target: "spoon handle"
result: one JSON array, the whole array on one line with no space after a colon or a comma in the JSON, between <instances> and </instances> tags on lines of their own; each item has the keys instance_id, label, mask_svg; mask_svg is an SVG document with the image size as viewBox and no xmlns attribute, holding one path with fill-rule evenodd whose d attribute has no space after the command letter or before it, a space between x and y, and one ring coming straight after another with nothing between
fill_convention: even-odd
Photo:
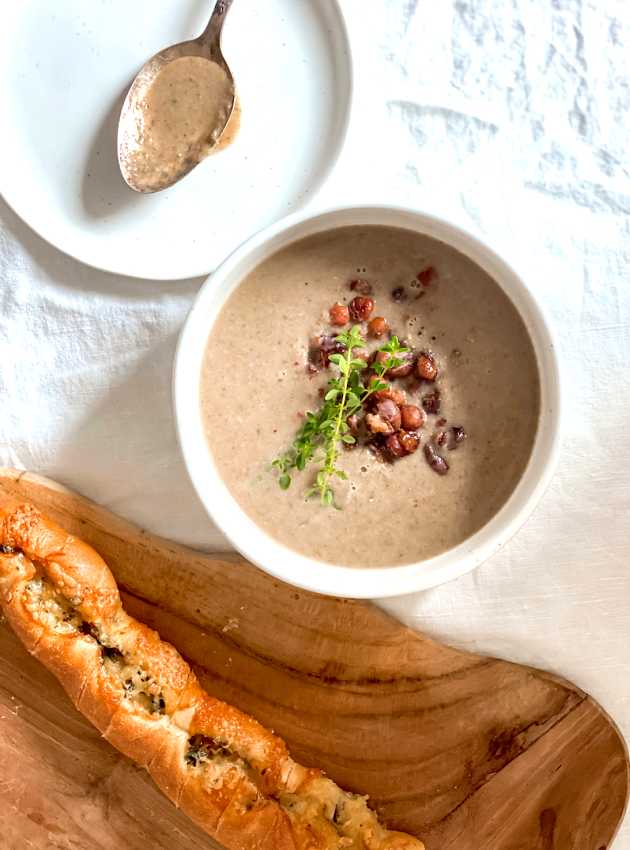
<instances>
[{"instance_id":1,"label":"spoon handle","mask_svg":"<svg viewBox=\"0 0 630 850\"><path fill-rule=\"evenodd\" d=\"M219 43L224 22L228 12L234 0L217 0L207 27L198 40L204 44L212 51L219 48Z\"/></svg>"}]
</instances>

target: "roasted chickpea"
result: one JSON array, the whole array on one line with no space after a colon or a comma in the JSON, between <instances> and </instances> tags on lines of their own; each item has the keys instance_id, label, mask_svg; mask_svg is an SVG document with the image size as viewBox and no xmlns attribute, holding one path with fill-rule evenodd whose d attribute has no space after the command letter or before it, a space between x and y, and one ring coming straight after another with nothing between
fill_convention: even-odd
<instances>
[{"instance_id":1,"label":"roasted chickpea","mask_svg":"<svg viewBox=\"0 0 630 850\"><path fill-rule=\"evenodd\" d=\"M350 312L347 306L340 303L336 303L330 308L329 312L330 322L332 325L341 327L349 323L350 317Z\"/></svg>"},{"instance_id":2,"label":"roasted chickpea","mask_svg":"<svg viewBox=\"0 0 630 850\"><path fill-rule=\"evenodd\" d=\"M404 378L410 375L413 370L415 356L411 351L403 354L397 355L396 359L403 361L400 365L389 370L386 374L387 378L394 379Z\"/></svg>"},{"instance_id":3,"label":"roasted chickpea","mask_svg":"<svg viewBox=\"0 0 630 850\"><path fill-rule=\"evenodd\" d=\"M328 367L330 355L334 353L342 353L346 351L346 346L342 343L337 341L336 334L322 334L315 342L315 347L311 349L309 356L314 365L324 368Z\"/></svg>"},{"instance_id":4,"label":"roasted chickpea","mask_svg":"<svg viewBox=\"0 0 630 850\"><path fill-rule=\"evenodd\" d=\"M424 447L424 452L427 462L436 473L443 476L447 474L449 470L449 466L445 459L439 454L431 443L426 443Z\"/></svg>"},{"instance_id":5,"label":"roasted chickpea","mask_svg":"<svg viewBox=\"0 0 630 850\"><path fill-rule=\"evenodd\" d=\"M426 421L426 413L415 405L405 404L400 407L402 428L407 431L415 431L422 427Z\"/></svg>"},{"instance_id":6,"label":"roasted chickpea","mask_svg":"<svg viewBox=\"0 0 630 850\"><path fill-rule=\"evenodd\" d=\"M389 434L393 433L394 429L390 422L384 419L378 413L368 413L365 418L367 430L372 434Z\"/></svg>"},{"instance_id":7,"label":"roasted chickpea","mask_svg":"<svg viewBox=\"0 0 630 850\"><path fill-rule=\"evenodd\" d=\"M377 403L376 408L377 415L390 424L394 430L398 430L401 425L401 415L400 408L390 399L385 399Z\"/></svg>"},{"instance_id":8,"label":"roasted chickpea","mask_svg":"<svg viewBox=\"0 0 630 850\"><path fill-rule=\"evenodd\" d=\"M441 397L439 391L435 389L435 391L422 397L422 404L423 408L428 414L437 415L440 413L441 403Z\"/></svg>"},{"instance_id":9,"label":"roasted chickpea","mask_svg":"<svg viewBox=\"0 0 630 850\"><path fill-rule=\"evenodd\" d=\"M453 451L459 445L467 438L467 434L465 430L462 426L452 426L450 429L450 436L448 448Z\"/></svg>"},{"instance_id":10,"label":"roasted chickpea","mask_svg":"<svg viewBox=\"0 0 630 850\"><path fill-rule=\"evenodd\" d=\"M389 379L394 379L407 377L413 370L415 357L411 351L394 356L396 360L402 361L399 366L390 369L385 373L385 377ZM385 351L376 351L373 356L372 361L384 365L389 361L392 355Z\"/></svg>"},{"instance_id":11,"label":"roasted chickpea","mask_svg":"<svg viewBox=\"0 0 630 850\"><path fill-rule=\"evenodd\" d=\"M393 458L403 458L407 453L401 441L399 434L391 434L387 439L385 443L385 451Z\"/></svg>"},{"instance_id":12,"label":"roasted chickpea","mask_svg":"<svg viewBox=\"0 0 630 850\"><path fill-rule=\"evenodd\" d=\"M375 403L387 399L391 400L402 409L402 405L405 405L406 401L406 394L403 390L399 390L389 386L388 388L375 392L372 397Z\"/></svg>"},{"instance_id":13,"label":"roasted chickpea","mask_svg":"<svg viewBox=\"0 0 630 850\"><path fill-rule=\"evenodd\" d=\"M377 363L383 365L388 362L390 356L388 352L384 351L376 351L372 354L371 361L373 363Z\"/></svg>"},{"instance_id":14,"label":"roasted chickpea","mask_svg":"<svg viewBox=\"0 0 630 850\"><path fill-rule=\"evenodd\" d=\"M369 319L374 307L374 301L371 297L357 296L350 302L349 309L350 317L353 321L358 322L366 321Z\"/></svg>"},{"instance_id":15,"label":"roasted chickpea","mask_svg":"<svg viewBox=\"0 0 630 850\"><path fill-rule=\"evenodd\" d=\"M419 377L426 381L433 382L437 378L438 370L434 355L428 352L421 352L417 360L416 369Z\"/></svg>"},{"instance_id":16,"label":"roasted chickpea","mask_svg":"<svg viewBox=\"0 0 630 850\"><path fill-rule=\"evenodd\" d=\"M389 325L384 317L375 317L368 323L368 331L370 335L376 338L382 337L389 329Z\"/></svg>"},{"instance_id":17,"label":"roasted chickpea","mask_svg":"<svg viewBox=\"0 0 630 850\"><path fill-rule=\"evenodd\" d=\"M406 431L400 431L398 434L399 441L407 454L412 454L418 449L420 442L420 437L415 433L410 433Z\"/></svg>"},{"instance_id":18,"label":"roasted chickpea","mask_svg":"<svg viewBox=\"0 0 630 850\"><path fill-rule=\"evenodd\" d=\"M434 443L440 448L446 446L448 441L448 435L446 431L442 430L434 433L432 438Z\"/></svg>"}]
</instances>

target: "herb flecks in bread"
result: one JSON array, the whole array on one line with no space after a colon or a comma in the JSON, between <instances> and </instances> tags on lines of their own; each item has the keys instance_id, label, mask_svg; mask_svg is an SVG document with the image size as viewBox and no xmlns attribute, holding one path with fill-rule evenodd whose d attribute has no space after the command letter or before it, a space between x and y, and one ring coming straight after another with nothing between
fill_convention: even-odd
<instances>
[{"instance_id":1,"label":"herb flecks in bread","mask_svg":"<svg viewBox=\"0 0 630 850\"><path fill-rule=\"evenodd\" d=\"M160 639L158 634L125 613L112 573L93 549L42 516L32 505L13 505L0 510L0 602L6 618L29 651L54 673L77 707L115 747L147 769L164 793L213 837L232 850L424 850L420 840L384 829L362 797L344 792L318 770L305 768L291 759L283 741L245 714L205 693L193 672L173 647Z\"/></svg>"}]
</instances>

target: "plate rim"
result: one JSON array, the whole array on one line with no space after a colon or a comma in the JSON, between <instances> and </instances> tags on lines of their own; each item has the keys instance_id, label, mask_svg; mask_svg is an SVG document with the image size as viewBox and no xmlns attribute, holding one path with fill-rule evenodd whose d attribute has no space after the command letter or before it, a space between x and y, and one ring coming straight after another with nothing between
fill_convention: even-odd
<instances>
[{"instance_id":1,"label":"plate rim","mask_svg":"<svg viewBox=\"0 0 630 850\"><path fill-rule=\"evenodd\" d=\"M33 223L24 207L19 190L14 192L12 185L7 191L6 178L8 171L0 159L0 197L19 220L41 239L67 257L101 273L140 280L163 281L178 281L207 276L244 242L260 231L285 218L285 214L281 214L272 221L256 227L242 239L227 247L217 264L205 264L183 271L175 277L171 274L160 274L157 270L149 275L117 265L115 261L117 254L112 252L112 264L96 262L80 250L59 243L56 232L49 236L44 233L40 222ZM331 55L344 57L344 85L347 103L336 132L337 142L306 198L299 200L289 215L300 213L315 201L328 182L346 146L351 117L355 103L355 82L356 62L347 18L340 0L328 0L329 7L337 19L338 27L334 33L340 44L340 49L334 48L334 36L327 36L333 47ZM13 14L19 13L18 7L14 7Z\"/></svg>"}]
</instances>

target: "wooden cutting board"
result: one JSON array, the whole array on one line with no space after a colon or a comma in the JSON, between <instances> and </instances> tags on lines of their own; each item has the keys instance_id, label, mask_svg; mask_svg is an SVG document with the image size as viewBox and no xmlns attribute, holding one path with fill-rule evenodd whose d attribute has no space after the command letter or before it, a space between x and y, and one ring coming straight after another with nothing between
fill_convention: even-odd
<instances>
[{"instance_id":1,"label":"wooden cutting board","mask_svg":"<svg viewBox=\"0 0 630 850\"><path fill-rule=\"evenodd\" d=\"M0 493L31 501L67 528L91 543L110 565L120 585L128 611L154 627L193 663L206 689L249 712L284 736L298 760L322 767L342 786L369 795L386 823L421 836L430 850L606 850L615 834L627 801L629 770L626 746L612 721L592 699L568 682L534 669L458 651L414 633L368 603L320 597L277 582L241 560L206 556L152 536L49 480L11 470L0 470ZM0 844L3 850L148 850L194 850L217 847L156 791L147 775L111 748L74 709L57 683L22 647L4 622L0 626Z\"/></svg>"}]
</instances>

